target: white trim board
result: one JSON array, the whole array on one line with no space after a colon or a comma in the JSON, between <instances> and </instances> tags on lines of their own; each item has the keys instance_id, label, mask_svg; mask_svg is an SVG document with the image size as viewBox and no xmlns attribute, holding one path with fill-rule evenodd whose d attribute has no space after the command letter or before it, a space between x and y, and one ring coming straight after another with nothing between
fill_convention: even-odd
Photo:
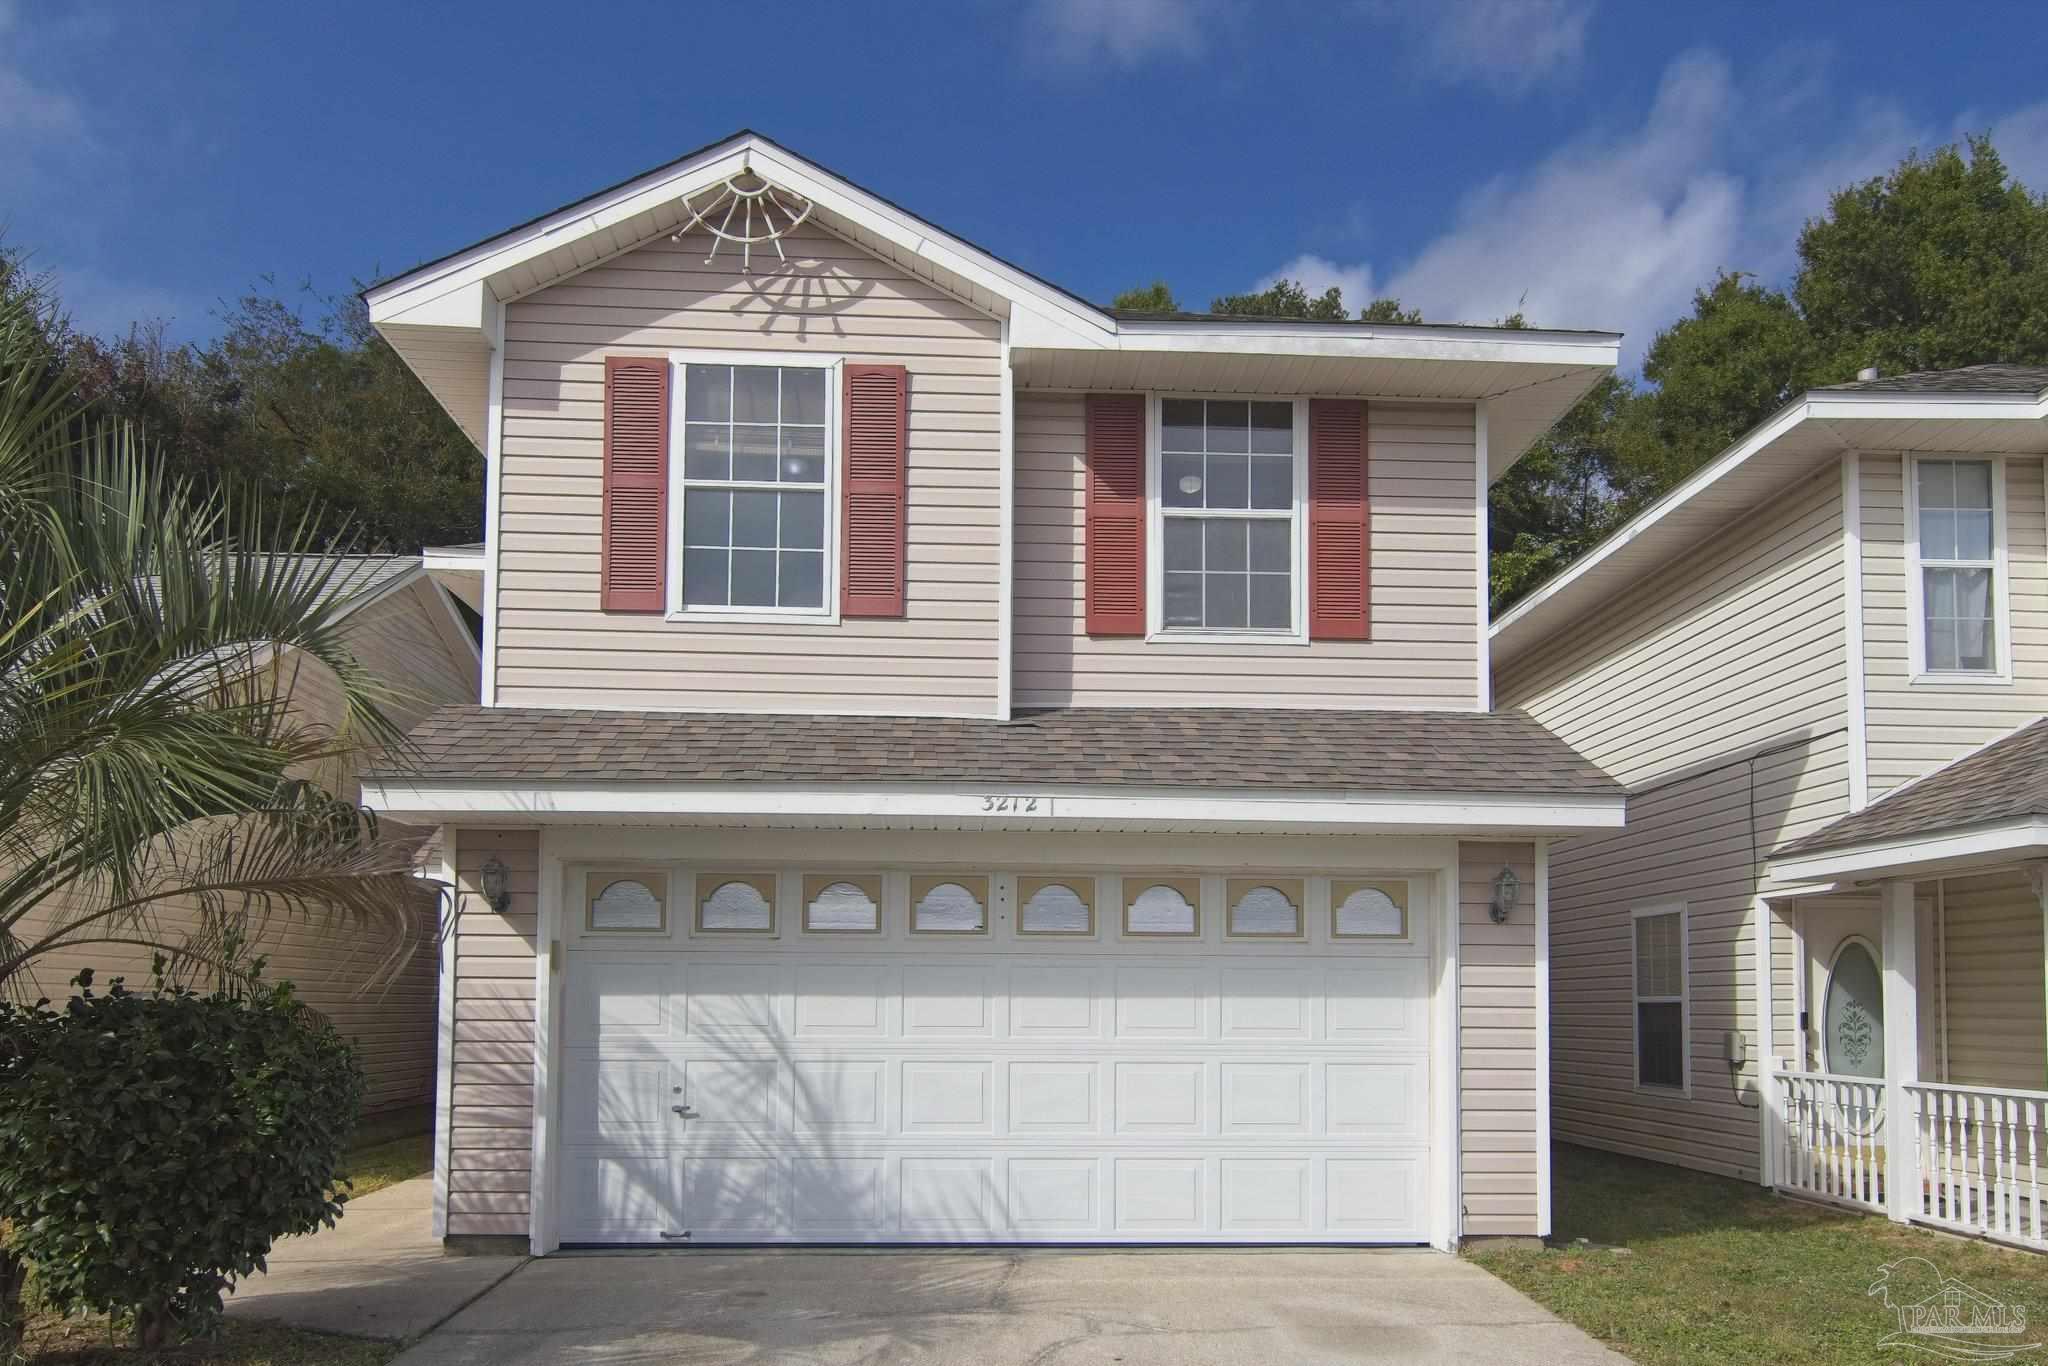
<instances>
[{"instance_id":1,"label":"white trim board","mask_svg":"<svg viewBox=\"0 0 2048 1366\"><path fill-rule=\"evenodd\" d=\"M2027 816L1966 831L1947 831L1772 858L1767 866L1772 879L1790 881L1866 880L1896 876L1924 877L1977 866L2048 856L2048 818Z\"/></svg>"},{"instance_id":2,"label":"white trim board","mask_svg":"<svg viewBox=\"0 0 2048 1366\"><path fill-rule=\"evenodd\" d=\"M1017 783L929 789L767 784L634 784L567 786L441 784L396 778L372 778L363 782L364 803L394 820L438 823L449 817L500 816L538 824L586 822L593 818L659 817L713 824L730 817L858 818L911 821L944 818L981 822L992 828L1056 829L1130 822L1190 822L1253 830L1262 825L1350 830L1557 834L1621 828L1625 806L1623 797L1506 798L1484 794L1380 793L1341 795L1244 791L1205 793L1147 790L1036 789Z\"/></svg>"},{"instance_id":3,"label":"white trim board","mask_svg":"<svg viewBox=\"0 0 2048 1366\"><path fill-rule=\"evenodd\" d=\"M1861 811L1869 802L1866 663L1864 633L1860 455L1850 451L1842 460L1842 509L1844 560L1844 606L1849 811Z\"/></svg>"}]
</instances>

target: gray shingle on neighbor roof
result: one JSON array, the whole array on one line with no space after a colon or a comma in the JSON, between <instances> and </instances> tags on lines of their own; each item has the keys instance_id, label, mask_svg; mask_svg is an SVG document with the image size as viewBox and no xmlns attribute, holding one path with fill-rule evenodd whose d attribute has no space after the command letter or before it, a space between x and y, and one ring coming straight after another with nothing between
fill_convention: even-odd
<instances>
[{"instance_id":1,"label":"gray shingle on neighbor roof","mask_svg":"<svg viewBox=\"0 0 2048 1366\"><path fill-rule=\"evenodd\" d=\"M2048 815L2048 718L2043 718L1817 831L1772 851L1774 859L1995 823L2033 815Z\"/></svg>"},{"instance_id":2,"label":"gray shingle on neighbor roof","mask_svg":"<svg viewBox=\"0 0 2048 1366\"><path fill-rule=\"evenodd\" d=\"M1986 363L1952 369L1923 371L1822 386L1831 391L1918 393L1961 393L2038 394L2048 389L2048 367Z\"/></svg>"},{"instance_id":3,"label":"gray shingle on neighbor roof","mask_svg":"<svg viewBox=\"0 0 2048 1366\"><path fill-rule=\"evenodd\" d=\"M417 755L403 775L435 781L535 784L752 782L1015 783L1296 791L1494 794L1528 797L1621 797L1620 786L1524 713L1427 712L1166 708L1078 708L1021 713L1012 721L834 715L638 712L456 706L436 710L411 733Z\"/></svg>"}]
</instances>

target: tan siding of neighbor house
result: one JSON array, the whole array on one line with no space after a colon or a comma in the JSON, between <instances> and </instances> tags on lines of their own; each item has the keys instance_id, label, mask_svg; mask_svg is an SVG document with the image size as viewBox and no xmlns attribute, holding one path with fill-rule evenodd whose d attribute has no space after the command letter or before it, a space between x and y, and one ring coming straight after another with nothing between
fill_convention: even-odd
<instances>
[{"instance_id":1,"label":"tan siding of neighbor house","mask_svg":"<svg viewBox=\"0 0 2048 1366\"><path fill-rule=\"evenodd\" d=\"M1915 683L1910 680L1903 462L1900 457L1867 454L1860 456L1866 675L1871 799L2048 712L2048 551L2042 461L2005 457L2005 486L2013 683L2005 685Z\"/></svg>"},{"instance_id":2,"label":"tan siding of neighbor house","mask_svg":"<svg viewBox=\"0 0 2048 1366\"><path fill-rule=\"evenodd\" d=\"M809 227L783 242L795 265L743 274L730 247L708 266L709 239L659 240L507 306L496 684L500 704L988 715L995 708L1001 325L970 306L821 230ZM673 349L807 353L903 364L909 371L907 611L901 619L849 619L837 624L690 624L599 610L604 359L608 354L661 355Z\"/></svg>"},{"instance_id":3,"label":"tan siding of neighbor house","mask_svg":"<svg viewBox=\"0 0 2048 1366\"><path fill-rule=\"evenodd\" d=\"M1974 877L1945 879L1940 887L1946 948L1940 983L1921 982L1923 1002L1934 987L1945 999L1943 1046L1948 1080L1956 1084L2035 1090L2048 1086L2048 1013L2044 1013L2044 946L2042 905L2024 871L2013 869Z\"/></svg>"},{"instance_id":4,"label":"tan siding of neighbor house","mask_svg":"<svg viewBox=\"0 0 2048 1366\"><path fill-rule=\"evenodd\" d=\"M1474 416L1469 406L1370 404L1371 641L1324 641L1306 645L1199 645L1086 635L1083 605L1084 396L1076 394L1019 394L1016 415L1017 476L1014 688L1016 705L1209 705L1356 708L1466 708L1474 703L1476 664L1474 477Z\"/></svg>"},{"instance_id":5,"label":"tan siding of neighbor house","mask_svg":"<svg viewBox=\"0 0 2048 1366\"><path fill-rule=\"evenodd\" d=\"M1459 1092L1464 1231L1468 1236L1531 1235L1538 1232L1537 1121L1538 1047L1533 892L1504 925L1494 923L1489 912L1493 880L1504 866L1513 870L1525 888L1535 887L1534 845L1515 843L1461 843L1459 902Z\"/></svg>"},{"instance_id":6,"label":"tan siding of neighbor house","mask_svg":"<svg viewBox=\"0 0 2048 1366\"><path fill-rule=\"evenodd\" d=\"M525 1234L529 1230L534 1070L539 833L535 830L462 828L455 835L457 881L460 897L455 938L455 1008L449 1149L448 1232L451 1236ZM493 911L479 893L481 869L493 855L506 864L511 902L504 915Z\"/></svg>"},{"instance_id":7,"label":"tan siding of neighbor house","mask_svg":"<svg viewBox=\"0 0 2048 1366\"><path fill-rule=\"evenodd\" d=\"M390 927L358 928L304 919L271 919L251 948L266 959L265 976L294 982L301 997L353 1041L366 1076L365 1114L428 1105L433 1097L437 961L433 904L423 896L419 915L394 935ZM345 619L345 639L370 674L403 691L387 708L395 723L408 729L435 705L476 698L476 658L450 640L433 614L446 610L430 596L440 590L420 581L370 603ZM92 967L102 987L117 974L139 989L149 980L151 951L128 946L90 944L52 954L32 968L37 990L57 1000L69 994L69 981L81 967ZM339 724L339 686L325 667L288 655L278 668L295 706L324 725ZM180 899L165 903L152 914L153 938L174 943L198 930L202 916L196 902ZM76 912L82 899L65 896L23 922L24 936ZM351 764L313 775L351 799L358 794ZM201 972L191 978L197 985L210 980Z\"/></svg>"},{"instance_id":8,"label":"tan siding of neighbor house","mask_svg":"<svg viewBox=\"0 0 2048 1366\"><path fill-rule=\"evenodd\" d=\"M1762 860L1774 846L1846 813L1848 800L1846 679L1840 472L1831 465L1755 516L1743 520L1497 675L1497 705L1523 708L1631 788L1626 829L1559 843L1551 851L1553 1127L1558 1138L1753 1178L1757 1169L1756 911ZM1674 901L1688 906L1690 1097L1639 1090L1634 1086L1633 909ZM1781 909L1772 924L1773 1051L1796 1057L1795 960L1789 921ZM1734 1077L1722 1059L1725 1030L1746 1034L1751 1061Z\"/></svg>"}]
</instances>

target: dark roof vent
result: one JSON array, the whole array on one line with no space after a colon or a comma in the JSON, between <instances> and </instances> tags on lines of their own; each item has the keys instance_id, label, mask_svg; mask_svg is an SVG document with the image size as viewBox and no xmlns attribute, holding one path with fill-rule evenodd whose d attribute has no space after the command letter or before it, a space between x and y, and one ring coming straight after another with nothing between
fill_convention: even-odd
<instances>
[{"instance_id":1,"label":"dark roof vent","mask_svg":"<svg viewBox=\"0 0 2048 1366\"><path fill-rule=\"evenodd\" d=\"M1856 377L1859 382L1870 382L1881 378L1881 372L1877 366L1867 366L1859 370Z\"/></svg>"}]
</instances>

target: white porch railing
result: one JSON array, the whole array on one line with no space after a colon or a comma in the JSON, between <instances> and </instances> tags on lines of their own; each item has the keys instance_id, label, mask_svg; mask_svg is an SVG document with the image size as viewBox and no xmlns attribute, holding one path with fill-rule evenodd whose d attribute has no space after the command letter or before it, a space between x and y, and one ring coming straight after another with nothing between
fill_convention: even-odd
<instances>
[{"instance_id":1,"label":"white porch railing","mask_svg":"<svg viewBox=\"0 0 2048 1366\"><path fill-rule=\"evenodd\" d=\"M2043 1165L2048 1162L2048 1133L2044 1133L2044 1118L2048 1118L2048 1093L1915 1083L1905 1086L1916 1135L1917 1164L1915 1189L1906 1192L1906 1217L1953 1230L2046 1249L2042 1225Z\"/></svg>"},{"instance_id":2,"label":"white porch railing","mask_svg":"<svg viewBox=\"0 0 2048 1366\"><path fill-rule=\"evenodd\" d=\"M1815 1072L1778 1071L1773 1096L1775 1185L1790 1193L2047 1251L2043 1219L2044 1175L2048 1175L2048 1093L1914 1082L1902 1085L1908 1144L1899 1190L1893 1191L1886 1173L1892 1134L1886 1131L1891 1089L1882 1081Z\"/></svg>"},{"instance_id":3,"label":"white porch railing","mask_svg":"<svg viewBox=\"0 0 2048 1366\"><path fill-rule=\"evenodd\" d=\"M1782 1139L1776 1184L1794 1193L1881 1212L1885 1210L1884 1170L1885 1154L1881 1141L1887 1094L1882 1081L1817 1072L1779 1072L1779 1122Z\"/></svg>"}]
</instances>

